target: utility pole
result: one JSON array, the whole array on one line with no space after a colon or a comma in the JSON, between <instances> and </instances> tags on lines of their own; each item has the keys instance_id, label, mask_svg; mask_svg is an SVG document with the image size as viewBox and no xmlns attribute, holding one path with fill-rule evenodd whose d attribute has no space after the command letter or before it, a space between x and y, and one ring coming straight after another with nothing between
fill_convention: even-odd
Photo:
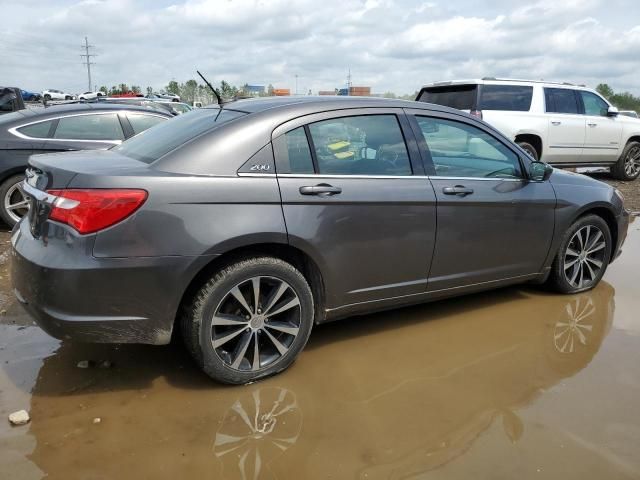
<instances>
[{"instance_id":1,"label":"utility pole","mask_svg":"<svg viewBox=\"0 0 640 480\"><path fill-rule=\"evenodd\" d=\"M298 95L298 74L295 74L295 95Z\"/></svg>"},{"instance_id":2,"label":"utility pole","mask_svg":"<svg viewBox=\"0 0 640 480\"><path fill-rule=\"evenodd\" d=\"M350 95L351 91L352 81L351 83L352 76L351 78L350 66L348 70L347 81L347 95Z\"/></svg>"},{"instance_id":3,"label":"utility pole","mask_svg":"<svg viewBox=\"0 0 640 480\"><path fill-rule=\"evenodd\" d=\"M91 71L91 65L95 65L91 61L91 57L95 57L95 54L90 54L90 48L94 48L94 45L89 45L87 37L85 35L85 44L80 47L85 49L85 53L80 55L86 60L82 63L87 66L88 82L88 89L90 92L92 88Z\"/></svg>"}]
</instances>

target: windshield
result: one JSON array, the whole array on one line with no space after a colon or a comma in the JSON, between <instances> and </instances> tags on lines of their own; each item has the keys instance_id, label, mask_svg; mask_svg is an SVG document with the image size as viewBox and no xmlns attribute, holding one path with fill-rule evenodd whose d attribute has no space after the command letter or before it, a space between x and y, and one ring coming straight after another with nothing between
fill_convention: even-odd
<instances>
[{"instance_id":1,"label":"windshield","mask_svg":"<svg viewBox=\"0 0 640 480\"><path fill-rule=\"evenodd\" d=\"M196 137L219 126L246 114L241 112L229 110L207 109L198 109L184 114L149 129L135 136L116 147L113 150L121 154L146 163L151 163Z\"/></svg>"}]
</instances>

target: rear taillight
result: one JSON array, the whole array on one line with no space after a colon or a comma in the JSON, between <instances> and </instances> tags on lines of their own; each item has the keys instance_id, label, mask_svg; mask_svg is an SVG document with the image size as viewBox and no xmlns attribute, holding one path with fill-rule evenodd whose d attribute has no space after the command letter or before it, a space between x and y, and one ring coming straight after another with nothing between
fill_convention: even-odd
<instances>
[{"instance_id":1,"label":"rear taillight","mask_svg":"<svg viewBox=\"0 0 640 480\"><path fill-rule=\"evenodd\" d=\"M130 189L66 189L64 190L50 190L46 193L59 197L53 203L49 218L69 225L82 234L93 233L113 225L125 219L138 209L147 198L146 190Z\"/></svg>"},{"instance_id":2,"label":"rear taillight","mask_svg":"<svg viewBox=\"0 0 640 480\"><path fill-rule=\"evenodd\" d=\"M480 119L484 118L481 110L471 110L470 113L471 115L476 117Z\"/></svg>"}]
</instances>

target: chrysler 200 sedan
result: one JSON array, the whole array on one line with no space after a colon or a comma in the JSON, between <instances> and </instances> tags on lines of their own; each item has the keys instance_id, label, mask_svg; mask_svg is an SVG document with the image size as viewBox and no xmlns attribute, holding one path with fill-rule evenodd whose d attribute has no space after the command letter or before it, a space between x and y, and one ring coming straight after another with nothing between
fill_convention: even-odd
<instances>
[{"instance_id":1,"label":"chrysler 200 sedan","mask_svg":"<svg viewBox=\"0 0 640 480\"><path fill-rule=\"evenodd\" d=\"M250 100L195 110L141 134L109 150L32 156L23 189L32 201L28 216L14 229L12 269L16 296L44 330L58 338L97 342L168 343L174 331L180 329L185 343L202 370L218 381L236 384L251 382L286 369L303 349L315 323L524 282L543 284L562 294L592 289L618 254L627 232L628 218L620 192L591 178L557 170L533 159L489 125L457 110L423 103L365 98L304 98Z\"/></svg>"}]
</instances>

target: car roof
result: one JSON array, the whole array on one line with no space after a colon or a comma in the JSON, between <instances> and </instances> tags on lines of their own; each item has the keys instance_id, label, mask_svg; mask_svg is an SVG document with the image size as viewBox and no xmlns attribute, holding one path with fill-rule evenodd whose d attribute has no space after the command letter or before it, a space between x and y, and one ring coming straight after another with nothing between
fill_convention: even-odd
<instances>
[{"instance_id":1,"label":"car roof","mask_svg":"<svg viewBox=\"0 0 640 480\"><path fill-rule=\"evenodd\" d=\"M445 81L439 81L426 84L421 89L436 87L441 87L463 85L482 85L486 84L491 85L532 85L536 84L547 85L551 85L559 87L590 90L592 90L584 85L579 85L567 82L560 82L540 80L517 79L511 78L484 77L477 79L461 79Z\"/></svg>"}]
</instances>

